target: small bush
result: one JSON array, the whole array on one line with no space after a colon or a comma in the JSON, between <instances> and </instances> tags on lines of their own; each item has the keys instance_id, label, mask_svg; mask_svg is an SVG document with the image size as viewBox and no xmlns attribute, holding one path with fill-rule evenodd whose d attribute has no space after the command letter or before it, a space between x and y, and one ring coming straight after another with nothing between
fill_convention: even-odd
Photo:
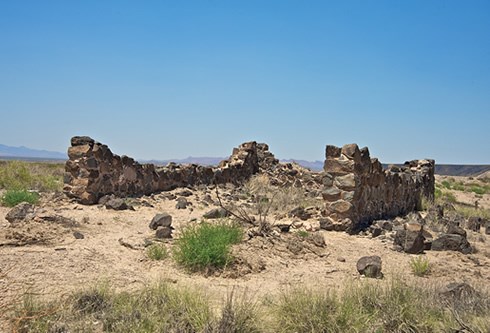
<instances>
[{"instance_id":1,"label":"small bush","mask_svg":"<svg viewBox=\"0 0 490 333\"><path fill-rule=\"evenodd\" d=\"M484 187L476 186L472 186L470 189L470 191L476 194L481 195L486 194L487 191L486 190Z\"/></svg>"},{"instance_id":2,"label":"small bush","mask_svg":"<svg viewBox=\"0 0 490 333\"><path fill-rule=\"evenodd\" d=\"M304 238L308 237L309 233L307 231L303 230L300 230L295 233L299 236L299 237Z\"/></svg>"},{"instance_id":3,"label":"small bush","mask_svg":"<svg viewBox=\"0 0 490 333\"><path fill-rule=\"evenodd\" d=\"M30 192L26 190L9 190L2 196L1 201L3 205L9 207L13 207L22 202L26 202L31 204L35 204L37 203L39 199L39 195L38 194L34 192Z\"/></svg>"},{"instance_id":4,"label":"small bush","mask_svg":"<svg viewBox=\"0 0 490 333\"><path fill-rule=\"evenodd\" d=\"M168 253L166 248L165 245L161 244L151 244L147 249L147 256L152 260L160 260L164 259L168 257Z\"/></svg>"},{"instance_id":5,"label":"small bush","mask_svg":"<svg viewBox=\"0 0 490 333\"><path fill-rule=\"evenodd\" d=\"M430 263L428 259L426 257L422 256L418 256L416 257L411 259L410 262L410 267L414 275L421 277L424 276L428 275L430 271Z\"/></svg>"},{"instance_id":6,"label":"small bush","mask_svg":"<svg viewBox=\"0 0 490 333\"><path fill-rule=\"evenodd\" d=\"M239 225L224 222L213 224L205 222L198 225L191 226L184 229L180 237L175 243L173 254L176 261L183 266L192 271L200 271L225 267L232 259L231 252L231 245L240 242L243 234L242 230Z\"/></svg>"},{"instance_id":7,"label":"small bush","mask_svg":"<svg viewBox=\"0 0 490 333\"><path fill-rule=\"evenodd\" d=\"M451 189L451 183L449 181L445 180L441 182L442 186L447 189Z\"/></svg>"}]
</instances>

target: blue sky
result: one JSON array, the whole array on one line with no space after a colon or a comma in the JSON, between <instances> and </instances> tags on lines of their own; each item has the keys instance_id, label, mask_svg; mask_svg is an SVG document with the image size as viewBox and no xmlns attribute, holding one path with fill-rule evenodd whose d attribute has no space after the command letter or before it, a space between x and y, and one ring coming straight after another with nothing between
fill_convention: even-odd
<instances>
[{"instance_id":1,"label":"blue sky","mask_svg":"<svg viewBox=\"0 0 490 333\"><path fill-rule=\"evenodd\" d=\"M369 147L372 155L386 162L402 162L409 159L430 157L441 163L490 163L490 1L478 1L211 1L0 1L0 144L61 151L66 151L72 135L88 135L110 146L114 152L144 159L182 158L189 156L226 156L241 142L253 140L268 143L273 153L282 158L323 160L325 144L341 145L353 142Z\"/></svg>"}]
</instances>

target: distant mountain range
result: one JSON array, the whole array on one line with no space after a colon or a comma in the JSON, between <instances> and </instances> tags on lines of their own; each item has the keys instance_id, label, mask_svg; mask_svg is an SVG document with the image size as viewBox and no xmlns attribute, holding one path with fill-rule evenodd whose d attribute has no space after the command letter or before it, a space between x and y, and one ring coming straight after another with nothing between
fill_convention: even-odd
<instances>
[{"instance_id":1,"label":"distant mountain range","mask_svg":"<svg viewBox=\"0 0 490 333\"><path fill-rule=\"evenodd\" d=\"M32 149L25 147L13 147L0 144L0 159L43 160L67 160L67 154L52 151ZM490 171L490 165L462 165L436 164L436 174L454 176L475 176ZM218 165L220 161L226 159L222 157L189 157L184 159L150 160L139 160L140 163L150 163L158 165L166 165L171 162L181 164ZM284 159L280 162L287 163L296 163L302 166L310 169L314 171L322 171L324 161L311 161L291 159ZM382 166L387 167L388 163Z\"/></svg>"},{"instance_id":2,"label":"distant mountain range","mask_svg":"<svg viewBox=\"0 0 490 333\"><path fill-rule=\"evenodd\" d=\"M63 160L67 159L67 154L52 151L32 149L23 146L19 147L13 147L0 144L0 158L5 158L10 159L14 158L25 159L29 159L31 158L39 160L39 159L56 160Z\"/></svg>"}]
</instances>

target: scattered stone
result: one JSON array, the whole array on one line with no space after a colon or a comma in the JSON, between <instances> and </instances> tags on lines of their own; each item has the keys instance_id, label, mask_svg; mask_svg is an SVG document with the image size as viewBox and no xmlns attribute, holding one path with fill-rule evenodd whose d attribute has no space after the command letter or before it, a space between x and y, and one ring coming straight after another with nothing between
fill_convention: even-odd
<instances>
[{"instance_id":1,"label":"scattered stone","mask_svg":"<svg viewBox=\"0 0 490 333\"><path fill-rule=\"evenodd\" d=\"M111 198L105 203L105 207L108 209L117 210L126 210L131 209L129 210L133 210L135 209L131 206L127 205L127 204L124 199L118 198Z\"/></svg>"},{"instance_id":2,"label":"scattered stone","mask_svg":"<svg viewBox=\"0 0 490 333\"><path fill-rule=\"evenodd\" d=\"M101 197L98 201L98 204L102 205L106 205L107 202L112 199L115 199L115 196L111 194L112 195L105 195Z\"/></svg>"},{"instance_id":3,"label":"scattered stone","mask_svg":"<svg viewBox=\"0 0 490 333\"><path fill-rule=\"evenodd\" d=\"M446 231L447 234L453 234L462 236L462 237L466 238L467 234L465 230L459 226L458 225L450 224L449 224Z\"/></svg>"},{"instance_id":4,"label":"scattered stone","mask_svg":"<svg viewBox=\"0 0 490 333\"><path fill-rule=\"evenodd\" d=\"M396 231L394 240L394 244L400 247L402 251L412 254L418 254L423 252L425 248L424 242L425 238L423 228L421 225L413 223L414 224L406 224L404 229L398 230Z\"/></svg>"},{"instance_id":5,"label":"scattered stone","mask_svg":"<svg viewBox=\"0 0 490 333\"><path fill-rule=\"evenodd\" d=\"M84 239L84 235L81 233L77 231L75 231L74 233L73 231L73 236L77 239Z\"/></svg>"},{"instance_id":6,"label":"scattered stone","mask_svg":"<svg viewBox=\"0 0 490 333\"><path fill-rule=\"evenodd\" d=\"M337 261L342 262L346 262L346 259L343 257L339 257L338 256Z\"/></svg>"},{"instance_id":7,"label":"scattered stone","mask_svg":"<svg viewBox=\"0 0 490 333\"><path fill-rule=\"evenodd\" d=\"M382 259L378 256L364 256L359 259L356 266L359 273L364 276L370 278L382 278L383 276L382 271L381 273L382 267Z\"/></svg>"},{"instance_id":8,"label":"scattered stone","mask_svg":"<svg viewBox=\"0 0 490 333\"><path fill-rule=\"evenodd\" d=\"M371 234L372 237L375 238L381 235L383 231L378 225L371 225L369 228L369 230Z\"/></svg>"},{"instance_id":9,"label":"scattered stone","mask_svg":"<svg viewBox=\"0 0 490 333\"><path fill-rule=\"evenodd\" d=\"M185 197L179 197L177 200L176 208L179 209L186 209L189 204L190 204Z\"/></svg>"},{"instance_id":10,"label":"scattered stone","mask_svg":"<svg viewBox=\"0 0 490 333\"><path fill-rule=\"evenodd\" d=\"M172 234L173 228L171 227L158 227L155 234L155 237L159 239L165 239L172 238Z\"/></svg>"},{"instance_id":11,"label":"scattered stone","mask_svg":"<svg viewBox=\"0 0 490 333\"><path fill-rule=\"evenodd\" d=\"M226 210L226 209L219 207L220 208L215 208L209 211L203 215L204 218L209 219L215 219L227 217L230 215L229 211Z\"/></svg>"},{"instance_id":12,"label":"scattered stone","mask_svg":"<svg viewBox=\"0 0 490 333\"><path fill-rule=\"evenodd\" d=\"M178 197L175 194L171 193L165 193L161 195L162 197L163 198L169 200L174 200Z\"/></svg>"},{"instance_id":13,"label":"scattered stone","mask_svg":"<svg viewBox=\"0 0 490 333\"><path fill-rule=\"evenodd\" d=\"M273 224L275 225L273 226L278 228L280 232L285 233L289 232L292 225L291 223L280 222L280 223Z\"/></svg>"},{"instance_id":14,"label":"scattered stone","mask_svg":"<svg viewBox=\"0 0 490 333\"><path fill-rule=\"evenodd\" d=\"M14 207L6 214L5 219L11 223L15 223L20 222L28 217L32 217L34 213L34 206L26 202L21 202L23 203L20 203Z\"/></svg>"},{"instance_id":15,"label":"scattered stone","mask_svg":"<svg viewBox=\"0 0 490 333\"><path fill-rule=\"evenodd\" d=\"M472 231L476 232L480 232L481 226L485 226L486 225L486 221L480 217L473 216L469 218L466 224L466 228Z\"/></svg>"},{"instance_id":16,"label":"scattered stone","mask_svg":"<svg viewBox=\"0 0 490 333\"><path fill-rule=\"evenodd\" d=\"M308 236L308 240L310 240L315 246L320 247L325 247L326 245L325 239L322 233L320 232L314 232Z\"/></svg>"},{"instance_id":17,"label":"scattered stone","mask_svg":"<svg viewBox=\"0 0 490 333\"><path fill-rule=\"evenodd\" d=\"M156 214L151 221L149 225L149 228L153 230L157 230L158 227L170 227L172 223L172 216L166 213L159 213L161 214Z\"/></svg>"},{"instance_id":18,"label":"scattered stone","mask_svg":"<svg viewBox=\"0 0 490 333\"><path fill-rule=\"evenodd\" d=\"M193 195L193 192L187 189L184 189L184 190L177 192L176 195L184 197L188 197Z\"/></svg>"},{"instance_id":19,"label":"scattered stone","mask_svg":"<svg viewBox=\"0 0 490 333\"><path fill-rule=\"evenodd\" d=\"M304 221L309 219L311 217L311 213L307 212L303 207L297 207L290 211L288 214L289 217L296 217Z\"/></svg>"},{"instance_id":20,"label":"scattered stone","mask_svg":"<svg viewBox=\"0 0 490 333\"><path fill-rule=\"evenodd\" d=\"M443 234L432 242L431 250L438 251L456 251L460 252L464 254L469 254L473 252L473 248L466 238L458 234Z\"/></svg>"}]
</instances>

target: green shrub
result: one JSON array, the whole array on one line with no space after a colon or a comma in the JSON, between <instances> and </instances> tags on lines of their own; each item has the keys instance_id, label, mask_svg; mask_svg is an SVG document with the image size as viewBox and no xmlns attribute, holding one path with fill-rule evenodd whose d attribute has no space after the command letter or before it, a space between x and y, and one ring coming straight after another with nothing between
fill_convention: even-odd
<instances>
[{"instance_id":1,"label":"green shrub","mask_svg":"<svg viewBox=\"0 0 490 333\"><path fill-rule=\"evenodd\" d=\"M307 231L303 230L300 230L296 232L297 235L302 238L305 238L309 236L309 233Z\"/></svg>"},{"instance_id":2,"label":"green shrub","mask_svg":"<svg viewBox=\"0 0 490 333\"><path fill-rule=\"evenodd\" d=\"M445 180L441 182L442 186L447 189L451 189L451 183L449 181Z\"/></svg>"},{"instance_id":3,"label":"green shrub","mask_svg":"<svg viewBox=\"0 0 490 333\"><path fill-rule=\"evenodd\" d=\"M225 267L232 259L231 252L231 245L241 241L243 233L239 225L223 222L213 224L205 222L198 225L193 225L185 228L180 236L176 241L173 253L176 261L186 268L192 271L199 271Z\"/></svg>"},{"instance_id":4,"label":"green shrub","mask_svg":"<svg viewBox=\"0 0 490 333\"><path fill-rule=\"evenodd\" d=\"M36 204L39 200L39 196L38 194L34 192L30 192L26 190L8 190L2 197L1 199L2 205L9 207L13 207L22 202L26 202L32 204Z\"/></svg>"},{"instance_id":5,"label":"green shrub","mask_svg":"<svg viewBox=\"0 0 490 333\"><path fill-rule=\"evenodd\" d=\"M146 253L147 251L147 256L152 260L160 260L164 259L168 257L168 253L166 248L164 244L152 244L147 248Z\"/></svg>"},{"instance_id":6,"label":"green shrub","mask_svg":"<svg viewBox=\"0 0 490 333\"><path fill-rule=\"evenodd\" d=\"M416 257L411 259L410 262L410 267L414 275L421 277L424 276L428 275L430 271L430 263L428 259L426 257L422 256L418 256Z\"/></svg>"},{"instance_id":7,"label":"green shrub","mask_svg":"<svg viewBox=\"0 0 490 333\"><path fill-rule=\"evenodd\" d=\"M472 186L470 189L470 191L476 193L474 194L482 195L486 193L487 192L485 188L484 187L476 186Z\"/></svg>"}]
</instances>

